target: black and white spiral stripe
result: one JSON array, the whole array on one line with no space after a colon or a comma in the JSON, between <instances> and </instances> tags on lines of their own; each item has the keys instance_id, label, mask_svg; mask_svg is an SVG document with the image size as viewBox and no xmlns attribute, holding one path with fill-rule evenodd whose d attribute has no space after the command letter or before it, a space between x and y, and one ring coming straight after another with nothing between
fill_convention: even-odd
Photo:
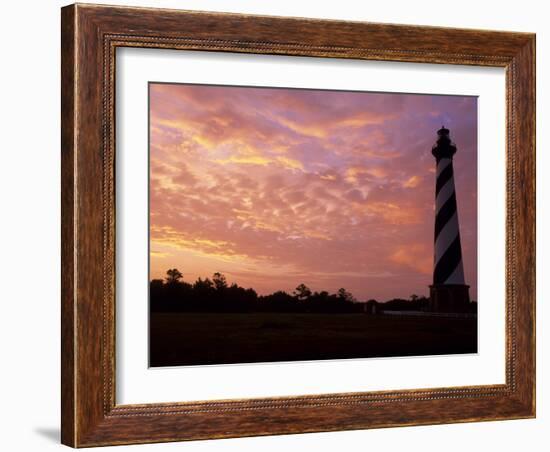
<instances>
[{"instance_id":1,"label":"black and white spiral stripe","mask_svg":"<svg viewBox=\"0 0 550 452\"><path fill-rule=\"evenodd\" d=\"M434 267L433 284L464 284L464 275L462 259L456 198L454 182L452 158L441 158L437 160L436 181L436 212L434 242Z\"/></svg>"}]
</instances>

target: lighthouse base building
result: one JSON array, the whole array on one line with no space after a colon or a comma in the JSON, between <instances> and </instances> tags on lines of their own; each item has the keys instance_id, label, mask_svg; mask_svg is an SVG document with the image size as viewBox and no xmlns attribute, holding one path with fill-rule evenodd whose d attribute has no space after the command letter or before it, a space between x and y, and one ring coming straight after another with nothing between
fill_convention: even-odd
<instances>
[{"instance_id":1,"label":"lighthouse base building","mask_svg":"<svg viewBox=\"0 0 550 452\"><path fill-rule=\"evenodd\" d=\"M465 285L456 197L454 180L453 157L457 150L450 138L448 129L444 127L437 131L438 139L431 152L436 159L436 175L434 245L434 260L433 283L430 287L430 310L437 312L465 312L469 310L470 303L469 294L469 286Z\"/></svg>"},{"instance_id":2,"label":"lighthouse base building","mask_svg":"<svg viewBox=\"0 0 550 452\"><path fill-rule=\"evenodd\" d=\"M440 285L430 285L430 311L437 312L470 312L469 286L464 284L442 284Z\"/></svg>"}]
</instances>

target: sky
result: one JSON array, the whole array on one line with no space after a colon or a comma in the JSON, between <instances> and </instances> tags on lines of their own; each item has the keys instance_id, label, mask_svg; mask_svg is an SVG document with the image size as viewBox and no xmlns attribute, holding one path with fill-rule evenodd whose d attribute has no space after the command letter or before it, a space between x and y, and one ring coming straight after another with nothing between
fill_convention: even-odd
<instances>
[{"instance_id":1,"label":"sky","mask_svg":"<svg viewBox=\"0 0 550 452\"><path fill-rule=\"evenodd\" d=\"M313 90L150 83L150 278L164 278L167 268L178 268L188 283L221 271L229 282L267 294L281 289L290 293L302 282L313 290L335 292L343 286L359 300L405 298L413 294L428 295L432 280L435 182L435 160L431 153L438 129L445 124L458 148L454 158L455 179L465 275L472 299L477 299L477 98L471 97Z\"/></svg>"}]
</instances>

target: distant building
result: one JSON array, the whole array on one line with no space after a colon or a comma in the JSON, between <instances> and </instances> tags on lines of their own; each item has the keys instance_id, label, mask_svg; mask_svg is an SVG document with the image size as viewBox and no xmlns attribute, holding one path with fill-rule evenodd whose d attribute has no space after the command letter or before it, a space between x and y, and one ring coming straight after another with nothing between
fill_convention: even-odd
<instances>
[{"instance_id":1,"label":"distant building","mask_svg":"<svg viewBox=\"0 0 550 452\"><path fill-rule=\"evenodd\" d=\"M363 303L363 312L370 315L375 315L381 313L379 303L375 300L369 300L365 303Z\"/></svg>"},{"instance_id":2,"label":"distant building","mask_svg":"<svg viewBox=\"0 0 550 452\"><path fill-rule=\"evenodd\" d=\"M468 312L470 302L469 295L469 286L465 284L461 247L458 215L454 180L453 157L457 150L455 144L450 140L448 128L443 127L437 132L438 138L432 149L432 153L436 159L436 188L435 211L434 258L433 283L430 287L430 310L436 312Z\"/></svg>"}]
</instances>

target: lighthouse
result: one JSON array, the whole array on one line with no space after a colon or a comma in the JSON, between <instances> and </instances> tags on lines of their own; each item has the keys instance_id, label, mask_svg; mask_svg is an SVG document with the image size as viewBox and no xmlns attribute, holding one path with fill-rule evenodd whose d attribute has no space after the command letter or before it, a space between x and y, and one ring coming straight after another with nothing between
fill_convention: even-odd
<instances>
[{"instance_id":1,"label":"lighthouse","mask_svg":"<svg viewBox=\"0 0 550 452\"><path fill-rule=\"evenodd\" d=\"M451 141L448 129L443 126L437 133L438 137L436 143L432 149L432 153L436 160L435 218L434 239L434 260L433 283L430 287L430 310L437 312L463 312L467 310L470 301L469 296L469 286L465 284L456 197L454 180L453 157L457 150L455 144Z\"/></svg>"}]
</instances>

